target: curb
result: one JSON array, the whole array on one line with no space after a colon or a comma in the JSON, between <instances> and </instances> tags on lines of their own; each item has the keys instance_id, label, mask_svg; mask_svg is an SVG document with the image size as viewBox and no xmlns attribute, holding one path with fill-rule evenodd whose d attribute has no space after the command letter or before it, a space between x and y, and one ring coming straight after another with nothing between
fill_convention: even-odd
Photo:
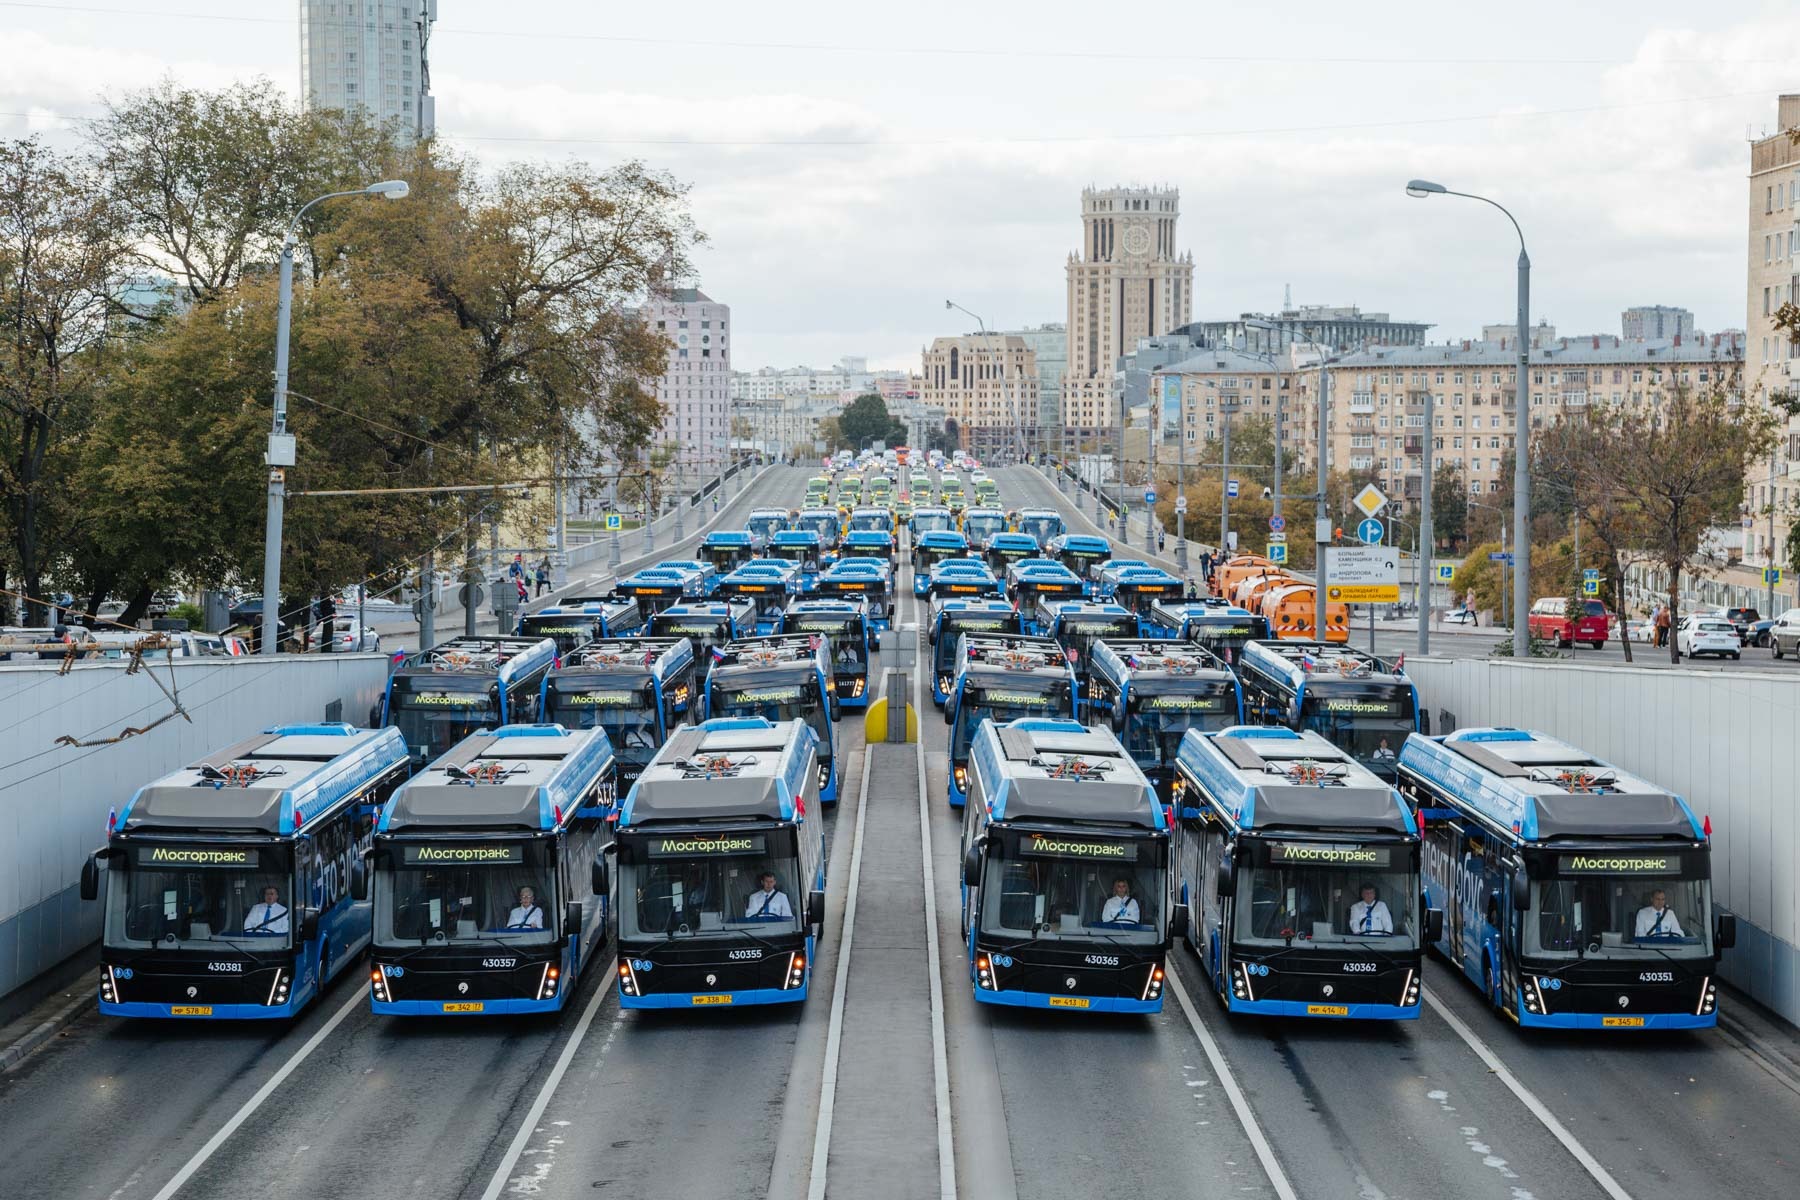
<instances>
[{"instance_id":1,"label":"curb","mask_svg":"<svg viewBox=\"0 0 1800 1200\"><path fill-rule=\"evenodd\" d=\"M0 1073L10 1073L34 1051L52 1039L87 1011L97 1006L96 996L90 994L79 996L59 1009L12 1044L0 1050Z\"/></svg>"}]
</instances>

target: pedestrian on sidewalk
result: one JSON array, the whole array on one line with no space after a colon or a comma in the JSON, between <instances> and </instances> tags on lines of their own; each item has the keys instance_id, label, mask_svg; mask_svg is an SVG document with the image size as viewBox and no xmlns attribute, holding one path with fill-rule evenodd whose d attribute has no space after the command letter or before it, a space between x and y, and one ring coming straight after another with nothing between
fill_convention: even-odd
<instances>
[{"instance_id":1,"label":"pedestrian on sidewalk","mask_svg":"<svg viewBox=\"0 0 1800 1200\"><path fill-rule=\"evenodd\" d=\"M549 589L551 564L547 554L536 567L536 596L540 596Z\"/></svg>"},{"instance_id":2,"label":"pedestrian on sidewalk","mask_svg":"<svg viewBox=\"0 0 1800 1200\"><path fill-rule=\"evenodd\" d=\"M1166 534L1163 530L1158 530L1157 537L1157 547L1159 554L1163 552L1166 542Z\"/></svg>"},{"instance_id":3,"label":"pedestrian on sidewalk","mask_svg":"<svg viewBox=\"0 0 1800 1200\"><path fill-rule=\"evenodd\" d=\"M1667 647L1671 623L1671 613L1666 604L1662 604L1658 606L1654 621L1656 636L1656 647Z\"/></svg>"}]
</instances>

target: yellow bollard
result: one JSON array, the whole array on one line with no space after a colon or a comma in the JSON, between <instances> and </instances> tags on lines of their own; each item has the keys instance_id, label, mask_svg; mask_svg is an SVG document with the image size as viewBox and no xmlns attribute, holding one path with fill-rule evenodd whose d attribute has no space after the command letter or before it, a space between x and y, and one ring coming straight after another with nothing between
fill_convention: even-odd
<instances>
[{"instance_id":1,"label":"yellow bollard","mask_svg":"<svg viewBox=\"0 0 1800 1200\"><path fill-rule=\"evenodd\" d=\"M887 714L887 698L874 700L865 712L864 721L865 744L886 742L888 725ZM906 707L906 741L910 743L918 740L919 734L918 715L913 706L909 703Z\"/></svg>"}]
</instances>

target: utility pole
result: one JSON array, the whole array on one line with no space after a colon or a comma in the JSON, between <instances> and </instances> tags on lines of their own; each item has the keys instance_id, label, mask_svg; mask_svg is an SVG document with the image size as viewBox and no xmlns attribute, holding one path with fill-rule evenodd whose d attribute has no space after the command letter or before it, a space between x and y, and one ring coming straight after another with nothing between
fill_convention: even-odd
<instances>
[{"instance_id":1,"label":"utility pole","mask_svg":"<svg viewBox=\"0 0 1800 1200\"><path fill-rule=\"evenodd\" d=\"M1220 411L1223 423L1222 435L1223 447L1221 470L1221 529L1219 545L1222 554L1229 550L1229 512L1230 440L1233 416L1236 410L1228 397L1221 397Z\"/></svg>"},{"instance_id":2,"label":"utility pole","mask_svg":"<svg viewBox=\"0 0 1800 1200\"><path fill-rule=\"evenodd\" d=\"M1317 411L1317 488L1315 518L1315 638L1324 641L1327 628L1327 554L1333 528L1327 510L1327 474L1329 379L1325 356L1320 354Z\"/></svg>"},{"instance_id":3,"label":"utility pole","mask_svg":"<svg viewBox=\"0 0 1800 1200\"><path fill-rule=\"evenodd\" d=\"M1423 478L1415 566L1418 572L1417 589L1417 652L1422 656L1429 653L1429 627L1433 546L1433 512L1434 394L1428 387L1424 395L1424 416L1425 428L1422 450Z\"/></svg>"}]
</instances>

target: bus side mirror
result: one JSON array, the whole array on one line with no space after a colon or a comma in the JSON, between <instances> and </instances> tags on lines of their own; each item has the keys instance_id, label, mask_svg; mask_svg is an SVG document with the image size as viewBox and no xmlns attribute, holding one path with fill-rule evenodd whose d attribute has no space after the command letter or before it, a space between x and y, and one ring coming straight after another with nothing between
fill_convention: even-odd
<instances>
[{"instance_id":1,"label":"bus side mirror","mask_svg":"<svg viewBox=\"0 0 1800 1200\"><path fill-rule=\"evenodd\" d=\"M1737 927L1735 914L1721 913L1715 917L1715 931L1714 936L1715 948L1719 950L1729 949L1735 946Z\"/></svg>"},{"instance_id":2,"label":"bus side mirror","mask_svg":"<svg viewBox=\"0 0 1800 1200\"><path fill-rule=\"evenodd\" d=\"M1444 912L1442 908L1427 907L1425 911L1425 941L1430 944L1442 941L1444 925Z\"/></svg>"},{"instance_id":3,"label":"bus side mirror","mask_svg":"<svg viewBox=\"0 0 1800 1200\"><path fill-rule=\"evenodd\" d=\"M319 910L312 908L307 908L303 912L299 926L299 936L301 941L308 943L316 940L319 934L320 916Z\"/></svg>"},{"instance_id":4,"label":"bus side mirror","mask_svg":"<svg viewBox=\"0 0 1800 1200\"><path fill-rule=\"evenodd\" d=\"M970 888L979 886L982 862L982 847L980 841L971 844L965 854L963 865L963 883Z\"/></svg>"},{"instance_id":5,"label":"bus side mirror","mask_svg":"<svg viewBox=\"0 0 1800 1200\"><path fill-rule=\"evenodd\" d=\"M1235 890L1235 866L1232 860L1224 857L1219 864L1217 875L1217 894L1220 899L1226 899L1233 895Z\"/></svg>"},{"instance_id":6,"label":"bus side mirror","mask_svg":"<svg viewBox=\"0 0 1800 1200\"><path fill-rule=\"evenodd\" d=\"M609 893L608 870L603 853L594 860L591 867L590 889L592 894L598 896L603 896Z\"/></svg>"},{"instance_id":7,"label":"bus side mirror","mask_svg":"<svg viewBox=\"0 0 1800 1200\"><path fill-rule=\"evenodd\" d=\"M955 713L950 705L946 704L942 711L945 725L953 725L955 721Z\"/></svg>"},{"instance_id":8,"label":"bus side mirror","mask_svg":"<svg viewBox=\"0 0 1800 1200\"><path fill-rule=\"evenodd\" d=\"M96 856L91 855L84 861L80 875L80 898L85 901L97 900L99 885L99 866Z\"/></svg>"},{"instance_id":9,"label":"bus side mirror","mask_svg":"<svg viewBox=\"0 0 1800 1200\"><path fill-rule=\"evenodd\" d=\"M838 696L834 692L830 697L829 706L830 716L831 720L835 722L841 720L841 704Z\"/></svg>"},{"instance_id":10,"label":"bus side mirror","mask_svg":"<svg viewBox=\"0 0 1800 1200\"><path fill-rule=\"evenodd\" d=\"M1169 931L1172 939L1182 939L1186 937L1189 929L1190 913L1188 905L1184 904L1178 904L1172 907Z\"/></svg>"},{"instance_id":11,"label":"bus side mirror","mask_svg":"<svg viewBox=\"0 0 1800 1200\"><path fill-rule=\"evenodd\" d=\"M807 905L807 923L822 930L825 922L826 908L826 892L822 890L817 890L809 893Z\"/></svg>"},{"instance_id":12,"label":"bus side mirror","mask_svg":"<svg viewBox=\"0 0 1800 1200\"><path fill-rule=\"evenodd\" d=\"M1530 880L1521 870L1511 875L1511 904L1516 911L1525 912L1530 908Z\"/></svg>"},{"instance_id":13,"label":"bus side mirror","mask_svg":"<svg viewBox=\"0 0 1800 1200\"><path fill-rule=\"evenodd\" d=\"M565 937L572 941L576 940L580 936L583 920L583 908L578 902L570 902L565 907L563 922L563 932Z\"/></svg>"},{"instance_id":14,"label":"bus side mirror","mask_svg":"<svg viewBox=\"0 0 1800 1200\"><path fill-rule=\"evenodd\" d=\"M1426 736L1430 736L1432 732L1431 725L1431 715L1428 709L1420 711L1419 716L1420 732Z\"/></svg>"},{"instance_id":15,"label":"bus side mirror","mask_svg":"<svg viewBox=\"0 0 1800 1200\"><path fill-rule=\"evenodd\" d=\"M351 898L358 902L366 901L369 897L369 891L366 864L359 858L351 866L349 883Z\"/></svg>"}]
</instances>

